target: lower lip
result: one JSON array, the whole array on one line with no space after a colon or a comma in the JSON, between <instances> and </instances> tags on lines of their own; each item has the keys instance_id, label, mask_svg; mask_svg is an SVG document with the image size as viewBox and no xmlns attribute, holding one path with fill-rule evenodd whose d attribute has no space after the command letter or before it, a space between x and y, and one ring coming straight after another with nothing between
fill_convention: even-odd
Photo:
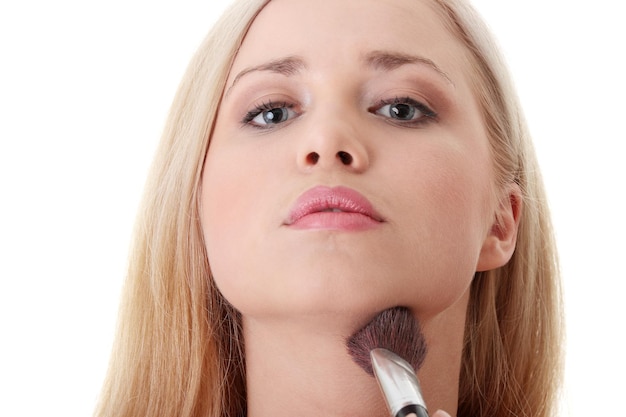
<instances>
[{"instance_id":1,"label":"lower lip","mask_svg":"<svg viewBox=\"0 0 626 417\"><path fill-rule=\"evenodd\" d=\"M359 213L345 212L315 212L302 217L289 226L296 229L317 230L329 230L352 231L357 231L368 230L380 225L380 222L368 216Z\"/></svg>"}]
</instances>

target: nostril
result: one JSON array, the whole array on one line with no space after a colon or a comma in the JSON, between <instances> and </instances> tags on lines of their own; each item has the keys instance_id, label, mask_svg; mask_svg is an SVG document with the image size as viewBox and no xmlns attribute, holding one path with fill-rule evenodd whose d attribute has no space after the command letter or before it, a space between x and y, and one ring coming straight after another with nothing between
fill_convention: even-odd
<instances>
[{"instance_id":1,"label":"nostril","mask_svg":"<svg viewBox=\"0 0 626 417\"><path fill-rule=\"evenodd\" d=\"M308 154L306 159L308 163L314 165L318 162L320 157L318 153L314 152L312 152Z\"/></svg>"},{"instance_id":2,"label":"nostril","mask_svg":"<svg viewBox=\"0 0 626 417\"><path fill-rule=\"evenodd\" d=\"M341 161L344 165L349 165L352 163L353 159L353 157L348 153L343 151L339 151L337 154L337 156Z\"/></svg>"}]
</instances>

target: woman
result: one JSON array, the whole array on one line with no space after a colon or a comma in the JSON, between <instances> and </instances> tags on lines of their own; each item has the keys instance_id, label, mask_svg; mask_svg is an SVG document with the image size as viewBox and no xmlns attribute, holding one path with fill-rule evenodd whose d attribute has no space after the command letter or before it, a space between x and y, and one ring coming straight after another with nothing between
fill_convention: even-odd
<instances>
[{"instance_id":1,"label":"woman","mask_svg":"<svg viewBox=\"0 0 626 417\"><path fill-rule=\"evenodd\" d=\"M541 181L519 106L498 54L481 22L465 2L453 0L276 0L238 1L209 35L193 61L177 95L145 195L123 301L118 338L98 415L153 416L255 416L293 414L386 416L386 410L375 382L352 362L345 349L344 340L383 309L406 306L422 324L429 352L419 373L428 407L461 416L552 416L560 368L560 300L554 244Z\"/></svg>"}]
</instances>

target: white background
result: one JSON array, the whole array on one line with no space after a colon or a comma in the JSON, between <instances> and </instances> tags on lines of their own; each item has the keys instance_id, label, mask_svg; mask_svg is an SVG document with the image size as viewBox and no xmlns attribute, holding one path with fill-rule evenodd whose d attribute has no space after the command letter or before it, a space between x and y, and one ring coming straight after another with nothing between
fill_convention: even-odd
<instances>
[{"instance_id":1,"label":"white background","mask_svg":"<svg viewBox=\"0 0 626 417\"><path fill-rule=\"evenodd\" d=\"M146 173L176 87L193 52L227 2L181 0L152 2L136 0L85 1L1 0L0 13L0 416L86 416L91 415L108 361L132 225ZM536 0L474 0L503 47L513 73L535 140L554 213L566 291L568 334L564 416L625 415L623 403L626 345L623 334L626 315L624 259L626 255L624 193L626 94L624 51L626 15L617 0Z\"/></svg>"}]
</instances>

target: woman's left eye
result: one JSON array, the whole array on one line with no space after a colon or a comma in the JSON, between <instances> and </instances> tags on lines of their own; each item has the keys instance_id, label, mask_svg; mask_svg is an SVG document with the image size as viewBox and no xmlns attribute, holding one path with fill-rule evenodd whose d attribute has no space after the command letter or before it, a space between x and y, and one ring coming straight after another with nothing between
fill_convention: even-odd
<instances>
[{"instance_id":1,"label":"woman's left eye","mask_svg":"<svg viewBox=\"0 0 626 417\"><path fill-rule=\"evenodd\" d=\"M381 101L378 105L369 110L376 114L402 123L420 123L436 119L437 114L427 106L411 98L396 98L390 101L386 100Z\"/></svg>"},{"instance_id":2,"label":"woman's left eye","mask_svg":"<svg viewBox=\"0 0 626 417\"><path fill-rule=\"evenodd\" d=\"M255 109L247 113L243 120L244 124L248 124L259 127L269 127L283 123L298 115L293 109L293 106L286 103L276 103L268 102L256 107Z\"/></svg>"}]
</instances>

